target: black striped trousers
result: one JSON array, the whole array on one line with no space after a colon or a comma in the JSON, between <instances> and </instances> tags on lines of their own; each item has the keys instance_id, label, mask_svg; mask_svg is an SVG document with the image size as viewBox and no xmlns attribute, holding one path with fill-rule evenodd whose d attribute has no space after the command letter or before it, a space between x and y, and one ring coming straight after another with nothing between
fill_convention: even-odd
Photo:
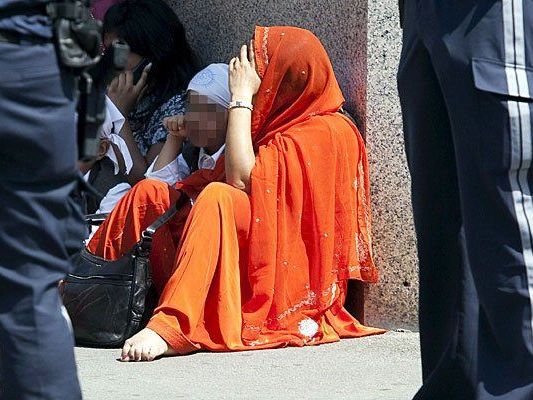
<instances>
[{"instance_id":1,"label":"black striped trousers","mask_svg":"<svg viewBox=\"0 0 533 400\"><path fill-rule=\"evenodd\" d=\"M415 399L533 399L533 168L532 106L533 102L533 0L405 0L403 48L398 75L398 84L403 114L406 150L412 181L412 197L420 265L420 327L424 384Z\"/></svg>"}]
</instances>

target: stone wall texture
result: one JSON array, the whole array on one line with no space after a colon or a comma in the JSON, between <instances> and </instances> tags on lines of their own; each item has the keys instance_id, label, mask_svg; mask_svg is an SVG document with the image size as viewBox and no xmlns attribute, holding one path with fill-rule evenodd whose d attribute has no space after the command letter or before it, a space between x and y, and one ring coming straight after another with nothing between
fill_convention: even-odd
<instances>
[{"instance_id":1,"label":"stone wall texture","mask_svg":"<svg viewBox=\"0 0 533 400\"><path fill-rule=\"evenodd\" d=\"M189 40L203 63L226 62L237 53L240 46L251 38L254 25L292 25L312 30L322 41L332 60L338 79L347 101L346 107L354 116L367 137L372 171L372 182L375 254L382 278L379 284L367 289L366 315L368 323L383 327L412 329L416 327L417 279L413 230L409 197L409 181L404 156L400 114L396 89L395 76L401 36L397 13L397 0L379 0L371 2L360 0L167 0L186 27Z\"/></svg>"},{"instance_id":2,"label":"stone wall texture","mask_svg":"<svg viewBox=\"0 0 533 400\"><path fill-rule=\"evenodd\" d=\"M381 272L380 282L368 289L366 308L367 323L393 328L417 329L418 268L416 258L416 242L414 232L410 199L410 180L405 159L401 116L396 84L396 74L401 48L401 30L399 25L398 0L377 0L368 2L368 40L367 131L367 141L371 170L371 180L373 200L374 248L377 264Z\"/></svg>"}]
</instances>

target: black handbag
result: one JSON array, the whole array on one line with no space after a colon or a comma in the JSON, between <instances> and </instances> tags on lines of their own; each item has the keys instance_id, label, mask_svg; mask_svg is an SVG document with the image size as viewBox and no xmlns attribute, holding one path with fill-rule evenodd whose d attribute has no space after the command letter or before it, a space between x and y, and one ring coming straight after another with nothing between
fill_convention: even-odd
<instances>
[{"instance_id":1,"label":"black handbag","mask_svg":"<svg viewBox=\"0 0 533 400\"><path fill-rule=\"evenodd\" d=\"M64 304L72 322L76 344L89 347L121 347L126 340L145 327L157 302L157 296L153 287L149 259L153 234L161 227L168 222L189 199L182 191L179 201L141 233L141 239L128 254L115 261L106 260L89 252L85 247L72 258L72 271L65 279L60 290Z\"/></svg>"}]
</instances>

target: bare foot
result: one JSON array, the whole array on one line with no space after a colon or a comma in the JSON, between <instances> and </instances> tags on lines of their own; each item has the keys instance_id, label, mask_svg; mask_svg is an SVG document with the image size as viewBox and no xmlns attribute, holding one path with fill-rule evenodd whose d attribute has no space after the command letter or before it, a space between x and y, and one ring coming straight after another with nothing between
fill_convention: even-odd
<instances>
[{"instance_id":1,"label":"bare foot","mask_svg":"<svg viewBox=\"0 0 533 400\"><path fill-rule=\"evenodd\" d=\"M177 355L177 352L170 348L166 341L160 337L157 333L147 328L145 328L135 335L126 341L123 347L122 352L121 360L125 362L132 361L152 361L156 358L163 355Z\"/></svg>"}]
</instances>

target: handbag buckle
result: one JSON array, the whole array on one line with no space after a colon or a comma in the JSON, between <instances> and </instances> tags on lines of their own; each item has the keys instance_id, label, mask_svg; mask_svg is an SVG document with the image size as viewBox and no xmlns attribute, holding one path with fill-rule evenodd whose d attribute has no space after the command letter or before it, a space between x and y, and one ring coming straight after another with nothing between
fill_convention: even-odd
<instances>
[{"instance_id":1,"label":"handbag buckle","mask_svg":"<svg viewBox=\"0 0 533 400\"><path fill-rule=\"evenodd\" d=\"M138 247L140 251L145 252L149 252L151 249L152 241L152 237L153 233L146 230L141 233L141 240Z\"/></svg>"}]
</instances>

